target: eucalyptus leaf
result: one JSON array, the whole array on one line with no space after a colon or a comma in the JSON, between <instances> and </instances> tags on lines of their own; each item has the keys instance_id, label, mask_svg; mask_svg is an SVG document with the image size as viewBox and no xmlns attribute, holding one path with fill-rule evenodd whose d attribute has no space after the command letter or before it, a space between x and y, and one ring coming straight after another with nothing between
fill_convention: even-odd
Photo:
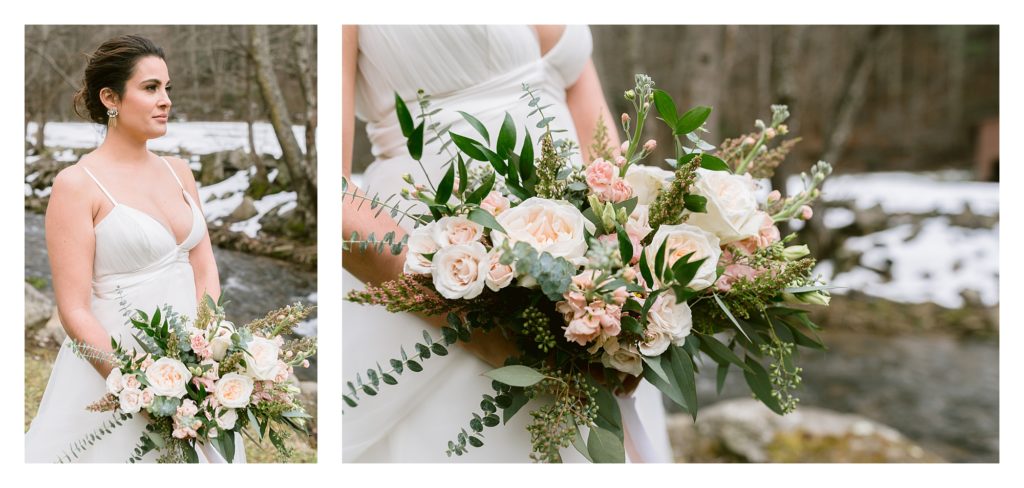
<instances>
[{"instance_id":1,"label":"eucalyptus leaf","mask_svg":"<svg viewBox=\"0 0 1024 488\"><path fill-rule=\"evenodd\" d=\"M625 463L625 453L623 441L612 432L596 425L590 429L587 446L590 457L595 463Z\"/></svg>"},{"instance_id":2,"label":"eucalyptus leaf","mask_svg":"<svg viewBox=\"0 0 1024 488\"><path fill-rule=\"evenodd\" d=\"M492 214L480 208L475 208L468 214L467 218L472 221L491 229L498 231L507 235L507 233L503 227L499 224Z\"/></svg>"},{"instance_id":3,"label":"eucalyptus leaf","mask_svg":"<svg viewBox=\"0 0 1024 488\"><path fill-rule=\"evenodd\" d=\"M512 386L523 387L531 386L539 382L545 378L545 376L531 367L520 365L514 365L495 369L484 373L485 376L504 384Z\"/></svg>"}]
</instances>

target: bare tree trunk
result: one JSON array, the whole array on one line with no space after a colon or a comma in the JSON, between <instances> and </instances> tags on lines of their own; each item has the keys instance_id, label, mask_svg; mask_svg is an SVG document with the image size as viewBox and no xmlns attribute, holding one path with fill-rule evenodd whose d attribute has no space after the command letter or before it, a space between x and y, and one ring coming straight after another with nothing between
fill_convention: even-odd
<instances>
[{"instance_id":1,"label":"bare tree trunk","mask_svg":"<svg viewBox=\"0 0 1024 488\"><path fill-rule=\"evenodd\" d=\"M256 148L254 131L255 115L255 102L252 98L251 82L255 76L254 69L254 64L251 56L246 56L245 65L246 72L244 86L245 119L247 127L247 140L249 148L249 157L252 165L256 170L248 191L249 195L254 199L262 198L266 193L270 185L266 166ZM241 35L246 36L244 28Z\"/></svg>"},{"instance_id":2,"label":"bare tree trunk","mask_svg":"<svg viewBox=\"0 0 1024 488\"><path fill-rule=\"evenodd\" d=\"M316 220L316 187L311 184L305 171L304 156L292 130L288 110L275 73L269 46L266 26L249 26L251 52L255 66L256 80L268 112L269 118L282 149L283 158L291 177L291 187L297 194L297 211L300 211L307 228L314 228Z\"/></svg>"},{"instance_id":3,"label":"bare tree trunk","mask_svg":"<svg viewBox=\"0 0 1024 488\"><path fill-rule=\"evenodd\" d=\"M308 26L295 26L292 41L292 47L297 70L297 77L299 81L303 96L305 108L305 133L306 155L304 162L304 172L307 179L315 189L317 184L317 155L315 135L317 124L317 104L316 83L314 78L315 72L310 63L310 53L315 51L311 47L311 36L315 33L315 29Z\"/></svg>"},{"instance_id":4,"label":"bare tree trunk","mask_svg":"<svg viewBox=\"0 0 1024 488\"><path fill-rule=\"evenodd\" d=\"M856 117L867 96L868 83L874 62L875 48L888 30L883 26L872 26L864 40L859 45L847 72L844 77L845 85L841 92L831 125L827 136L822 158L834 165L838 164L845 145L854 127Z\"/></svg>"},{"instance_id":5,"label":"bare tree trunk","mask_svg":"<svg viewBox=\"0 0 1024 488\"><path fill-rule=\"evenodd\" d=\"M691 77L690 93L694 104L704 105L714 107L706 123L707 127L710 131L709 142L722 139L719 127L720 114L719 99L723 84L719 78L710 74L720 72L722 57L722 42L725 29L721 26L696 26L688 29L687 44L693 57L689 70L693 73L700 73L704 75Z\"/></svg>"},{"instance_id":6,"label":"bare tree trunk","mask_svg":"<svg viewBox=\"0 0 1024 488\"><path fill-rule=\"evenodd\" d=\"M773 33L774 26L759 26L757 33L758 46L757 63L757 110L762 110L770 104L772 96L771 77L773 60L772 43L771 41Z\"/></svg>"}]
</instances>

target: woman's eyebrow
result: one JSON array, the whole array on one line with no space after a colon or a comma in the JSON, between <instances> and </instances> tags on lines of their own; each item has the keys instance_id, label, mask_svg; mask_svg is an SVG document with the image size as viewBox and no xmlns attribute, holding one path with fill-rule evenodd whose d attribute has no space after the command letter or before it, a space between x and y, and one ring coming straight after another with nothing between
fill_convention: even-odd
<instances>
[{"instance_id":1,"label":"woman's eyebrow","mask_svg":"<svg viewBox=\"0 0 1024 488\"><path fill-rule=\"evenodd\" d=\"M152 82L157 82L155 83L159 84L163 82L159 79L155 78L151 78L151 79L144 80L139 83L141 85ZM169 80L167 80L166 84L170 84L172 82Z\"/></svg>"}]
</instances>

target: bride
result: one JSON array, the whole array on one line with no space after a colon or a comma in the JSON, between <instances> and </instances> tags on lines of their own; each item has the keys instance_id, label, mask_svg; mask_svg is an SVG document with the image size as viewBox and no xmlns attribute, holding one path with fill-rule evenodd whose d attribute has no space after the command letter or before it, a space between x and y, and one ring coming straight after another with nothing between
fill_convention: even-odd
<instances>
[{"instance_id":1,"label":"bride","mask_svg":"<svg viewBox=\"0 0 1024 488\"><path fill-rule=\"evenodd\" d=\"M125 307L150 311L167 303L178 313L194 318L197 302L206 292L216 299L220 294L219 277L192 173L185 160L159 157L147 149L147 141L165 135L171 104L171 84L162 49L146 38L125 35L106 41L89 57L81 88L75 97L75 111L109 128L101 146L58 174L54 182L45 218L46 238L59 317L68 335L61 347L37 413L25 437L27 462L125 462L131 455L145 429L145 420L139 413L81 452L71 446L111 420L111 414L86 411L86 406L103 397L111 365L98 361L91 364L73 354L71 340L110 352L112 337L138 348L120 310ZM224 462L215 450L206 446L198 451L201 462ZM244 449L237 449L234 462L245 462ZM143 461L154 461L159 454L153 451Z\"/></svg>"},{"instance_id":2,"label":"bride","mask_svg":"<svg viewBox=\"0 0 1024 488\"><path fill-rule=\"evenodd\" d=\"M520 99L522 83L528 83L546 106L545 115L556 117L551 129L564 129L566 137L579 143L584 157L598 120L603 116L606 128L618 126L610 116L590 54L592 48L589 28L580 26L344 26L343 31L343 160L345 176L350 179L354 116L364 120L375 160L362 176L360 192L388 197L407 187L400 176L407 173L424 182L424 170L432 181L439 181L447 154L437 155L441 142L425 145L422 169L409 155L395 114L394 92L403 97L415 117L419 113L415 95L420 88L431 97L431 109L440 108L434 119L458 134L476 134L456 111L474 114L494 135L508 110L518 126L534 129L538 118L527 116L532 108ZM440 462L449 460L479 462L528 462L530 450L527 407L505 425L485 431L484 446L455 459L445 456L446 446L467 424L483 393L490 392L490 381L482 373L502 364L512 352L504 340L476 336L465 348L453 348L448 357L427 359L422 372L403 375L398 386L385 388L378 396L364 398L359 407L346 410L343 419L343 460L347 462ZM437 320L344 303L343 308L343 373L346 380L420 341L422 329L436 333ZM626 430L645 445L643 461L670 461L661 394L645 381L634 396L646 433ZM380 283L400 275L405 257L354 250L343 254L344 290L359 289L364 282ZM409 222L399 223L347 199L343 206L343 236L395 233L400 236L411 230ZM586 461L574 448L561 450L565 461ZM620 403L632 403L634 399L620 399ZM612 130L612 143L619 143Z\"/></svg>"}]
</instances>

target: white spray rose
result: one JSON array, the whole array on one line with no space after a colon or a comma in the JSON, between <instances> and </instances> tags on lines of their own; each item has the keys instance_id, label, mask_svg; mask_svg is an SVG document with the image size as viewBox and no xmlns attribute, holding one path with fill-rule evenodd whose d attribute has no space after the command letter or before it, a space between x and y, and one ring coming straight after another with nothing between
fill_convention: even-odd
<instances>
[{"instance_id":1,"label":"white spray rose","mask_svg":"<svg viewBox=\"0 0 1024 488\"><path fill-rule=\"evenodd\" d=\"M192 374L182 362L168 357L163 357L156 361L146 369L145 375L151 389L155 395L169 397L182 398L186 393L186 385L192 378Z\"/></svg>"},{"instance_id":2,"label":"white spray rose","mask_svg":"<svg viewBox=\"0 0 1024 488\"><path fill-rule=\"evenodd\" d=\"M245 360L247 366L246 373L256 380L273 380L277 375L279 371L279 362L280 346L276 341L260 337L254 337L245 348L251 356L246 356Z\"/></svg>"},{"instance_id":3,"label":"white spray rose","mask_svg":"<svg viewBox=\"0 0 1024 488\"><path fill-rule=\"evenodd\" d=\"M479 241L467 244L453 245L440 250L434 255L433 283L438 292L447 299L473 299L482 293L490 268L490 258L486 249Z\"/></svg>"},{"instance_id":4,"label":"white spray rose","mask_svg":"<svg viewBox=\"0 0 1024 488\"><path fill-rule=\"evenodd\" d=\"M404 269L404 274L431 274L432 266L431 260L427 259L424 255L434 253L440 248L433 236L433 232L437 225L435 221L428 224L417 228L409 235L407 243L407 251Z\"/></svg>"},{"instance_id":5,"label":"white spray rose","mask_svg":"<svg viewBox=\"0 0 1024 488\"><path fill-rule=\"evenodd\" d=\"M674 177L674 173L657 167L637 164L633 164L628 168L624 179L632 186L634 194L638 199L638 204L643 205L649 205L653 203L658 193L670 183Z\"/></svg>"},{"instance_id":6,"label":"white spray rose","mask_svg":"<svg viewBox=\"0 0 1024 488\"><path fill-rule=\"evenodd\" d=\"M703 258L707 258L700 266L696 274L687 286L694 290L701 290L712 285L716 279L716 269L721 253L719 238L713 234L693 225L687 224L660 226L652 239L651 245L646 248L649 254L647 258L652 265L656 262L656 254L663 242L667 242L666 247L666 261L670 266L689 253L693 253L688 262L692 262Z\"/></svg>"},{"instance_id":7,"label":"white spray rose","mask_svg":"<svg viewBox=\"0 0 1024 488\"><path fill-rule=\"evenodd\" d=\"M118 368L113 368L106 378L106 386L108 393L116 395L123 388L122 381L122 371Z\"/></svg>"},{"instance_id":8,"label":"white spray rose","mask_svg":"<svg viewBox=\"0 0 1024 488\"><path fill-rule=\"evenodd\" d=\"M228 373L221 377L215 384L215 397L220 404L226 408L243 408L248 405L254 386L253 380L246 376L236 373Z\"/></svg>"},{"instance_id":9,"label":"white spray rose","mask_svg":"<svg viewBox=\"0 0 1024 488\"><path fill-rule=\"evenodd\" d=\"M603 345L604 350L601 361L604 366L626 373L636 376L641 376L643 372L642 360L635 346L629 344L623 345L618 342L618 337L611 337Z\"/></svg>"},{"instance_id":10,"label":"white spray rose","mask_svg":"<svg viewBox=\"0 0 1024 488\"><path fill-rule=\"evenodd\" d=\"M514 271L510 265L504 265L500 263L501 252L497 249L493 249L489 255L490 267L485 282L487 287L493 291L497 291L509 285L514 277Z\"/></svg>"},{"instance_id":11,"label":"white spray rose","mask_svg":"<svg viewBox=\"0 0 1024 488\"><path fill-rule=\"evenodd\" d=\"M431 234L437 245L443 248L452 245L465 244L480 241L484 231L483 226L464 217L459 216L457 217L444 217L437 221L433 227Z\"/></svg>"},{"instance_id":12,"label":"white spray rose","mask_svg":"<svg viewBox=\"0 0 1024 488\"><path fill-rule=\"evenodd\" d=\"M223 360L228 349L232 344L231 336L235 331L234 325L231 321L222 320L219 325L215 335L210 342L210 346L212 358L217 361Z\"/></svg>"},{"instance_id":13,"label":"white spray rose","mask_svg":"<svg viewBox=\"0 0 1024 488\"><path fill-rule=\"evenodd\" d=\"M645 341L639 344L639 349L642 354L651 357L660 355L672 344L679 346L683 345L692 328L692 316L690 308L686 302L676 303L674 294L666 293L659 295L648 314L648 324L645 333Z\"/></svg>"},{"instance_id":14,"label":"white spray rose","mask_svg":"<svg viewBox=\"0 0 1024 488\"><path fill-rule=\"evenodd\" d=\"M687 223L698 226L718 236L723 245L758 235L763 220L758 212L754 182L749 175L735 175L722 171L713 171L700 168L693 186L693 192L707 198L706 213L691 213Z\"/></svg>"},{"instance_id":15,"label":"white spray rose","mask_svg":"<svg viewBox=\"0 0 1024 488\"><path fill-rule=\"evenodd\" d=\"M238 414L234 408L230 408L218 411L216 418L216 423L221 429L230 430L234 428L238 418Z\"/></svg>"},{"instance_id":16,"label":"white spray rose","mask_svg":"<svg viewBox=\"0 0 1024 488\"><path fill-rule=\"evenodd\" d=\"M540 253L546 252L555 257L565 258L577 266L585 264L586 260L584 256L587 250L585 231L593 233L596 229L593 223L586 219L576 207L565 201L544 199L537 197L531 197L513 208L503 212L495 219L507 231L507 235L498 231L492 231L491 237L495 247L500 247L507 238L511 247L520 241L528 243Z\"/></svg>"},{"instance_id":17,"label":"white spray rose","mask_svg":"<svg viewBox=\"0 0 1024 488\"><path fill-rule=\"evenodd\" d=\"M125 413L138 413L144 405L143 391L137 388L126 388L122 390L118 396L120 410Z\"/></svg>"}]
</instances>

